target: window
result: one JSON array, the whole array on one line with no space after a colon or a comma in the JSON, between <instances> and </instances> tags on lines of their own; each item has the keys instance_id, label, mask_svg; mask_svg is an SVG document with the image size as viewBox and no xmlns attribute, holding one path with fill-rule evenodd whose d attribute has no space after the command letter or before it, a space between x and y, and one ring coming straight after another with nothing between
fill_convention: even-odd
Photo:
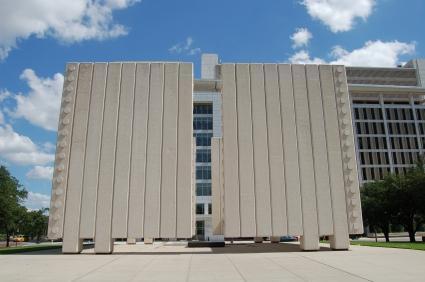
<instances>
[{"instance_id":1,"label":"window","mask_svg":"<svg viewBox=\"0 0 425 282\"><path fill-rule=\"evenodd\" d=\"M205 235L204 234L204 221L196 221L196 235L201 236Z\"/></svg>"},{"instance_id":2,"label":"window","mask_svg":"<svg viewBox=\"0 0 425 282\"><path fill-rule=\"evenodd\" d=\"M211 179L211 167L209 166L197 166L196 169L196 179L204 179L208 180Z\"/></svg>"},{"instance_id":3,"label":"window","mask_svg":"<svg viewBox=\"0 0 425 282\"><path fill-rule=\"evenodd\" d=\"M213 121L212 116L208 116L206 117L194 117L193 124L193 129L196 130L212 130L213 128Z\"/></svg>"},{"instance_id":4,"label":"window","mask_svg":"<svg viewBox=\"0 0 425 282\"><path fill-rule=\"evenodd\" d=\"M204 208L204 204L196 204L196 214L201 215L203 215L205 213Z\"/></svg>"},{"instance_id":5,"label":"window","mask_svg":"<svg viewBox=\"0 0 425 282\"><path fill-rule=\"evenodd\" d=\"M196 186L196 195L199 196L211 196L211 183L197 183Z\"/></svg>"},{"instance_id":6,"label":"window","mask_svg":"<svg viewBox=\"0 0 425 282\"><path fill-rule=\"evenodd\" d=\"M195 104L193 108L193 114L212 114L213 108L212 104Z\"/></svg>"},{"instance_id":7,"label":"window","mask_svg":"<svg viewBox=\"0 0 425 282\"><path fill-rule=\"evenodd\" d=\"M207 149L201 149L196 151L196 162L199 163L210 163L211 161L211 151Z\"/></svg>"},{"instance_id":8,"label":"window","mask_svg":"<svg viewBox=\"0 0 425 282\"><path fill-rule=\"evenodd\" d=\"M208 214L210 214L211 216L212 212L212 205L210 202L208 205Z\"/></svg>"},{"instance_id":9,"label":"window","mask_svg":"<svg viewBox=\"0 0 425 282\"><path fill-rule=\"evenodd\" d=\"M196 133L195 132L194 137L196 137L196 146L211 146L211 143L212 133Z\"/></svg>"}]
</instances>

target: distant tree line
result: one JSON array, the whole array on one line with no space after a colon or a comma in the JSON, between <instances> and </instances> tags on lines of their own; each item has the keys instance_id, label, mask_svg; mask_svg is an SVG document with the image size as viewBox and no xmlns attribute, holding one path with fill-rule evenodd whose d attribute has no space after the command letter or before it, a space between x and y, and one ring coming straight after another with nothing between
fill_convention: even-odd
<instances>
[{"instance_id":1,"label":"distant tree line","mask_svg":"<svg viewBox=\"0 0 425 282\"><path fill-rule=\"evenodd\" d=\"M416 232L423 228L425 221L425 166L422 158L415 166L409 169L403 174L397 174L391 173L385 176L383 180L366 183L361 190L362 209L364 224L374 231L381 230L384 235L387 242L389 241L389 234L393 226L401 226L409 235L410 242L415 242L415 238Z\"/></svg>"},{"instance_id":2,"label":"distant tree line","mask_svg":"<svg viewBox=\"0 0 425 282\"><path fill-rule=\"evenodd\" d=\"M7 248L10 244L10 237L16 234L28 236L32 240L39 242L43 236L47 233L48 216L46 214L48 209L43 209L36 211L26 210L28 209L22 205L27 196L27 192L17 179L11 175L5 166L0 166L0 232L5 238Z\"/></svg>"}]
</instances>

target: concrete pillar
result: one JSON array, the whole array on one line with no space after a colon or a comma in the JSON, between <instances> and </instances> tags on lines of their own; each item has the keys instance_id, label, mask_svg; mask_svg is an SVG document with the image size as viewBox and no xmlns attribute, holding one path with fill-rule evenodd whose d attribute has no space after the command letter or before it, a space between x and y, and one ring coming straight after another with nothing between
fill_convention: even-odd
<instances>
[{"instance_id":1,"label":"concrete pillar","mask_svg":"<svg viewBox=\"0 0 425 282\"><path fill-rule=\"evenodd\" d=\"M127 244L136 244L136 239L134 238L127 238Z\"/></svg>"},{"instance_id":2,"label":"concrete pillar","mask_svg":"<svg viewBox=\"0 0 425 282\"><path fill-rule=\"evenodd\" d=\"M154 238L151 238L147 237L149 238L144 238L144 244L153 244L154 242Z\"/></svg>"},{"instance_id":3,"label":"concrete pillar","mask_svg":"<svg viewBox=\"0 0 425 282\"><path fill-rule=\"evenodd\" d=\"M350 245L349 238L347 237L345 238L341 236L329 236L330 245L331 249L336 250L348 250Z\"/></svg>"},{"instance_id":4,"label":"concrete pillar","mask_svg":"<svg viewBox=\"0 0 425 282\"><path fill-rule=\"evenodd\" d=\"M263 241L263 237L254 237L254 242L257 243L262 243Z\"/></svg>"},{"instance_id":5,"label":"concrete pillar","mask_svg":"<svg viewBox=\"0 0 425 282\"><path fill-rule=\"evenodd\" d=\"M83 240L81 239L76 240L72 241L66 239L66 236L65 236L63 241L62 252L65 253L72 254L70 253L75 253L77 254L81 252L83 248Z\"/></svg>"},{"instance_id":6,"label":"concrete pillar","mask_svg":"<svg viewBox=\"0 0 425 282\"><path fill-rule=\"evenodd\" d=\"M314 239L311 237L306 238L305 236L301 236L300 239L300 246L301 250L306 251L315 251L320 249L319 242L319 238L315 239Z\"/></svg>"},{"instance_id":7,"label":"concrete pillar","mask_svg":"<svg viewBox=\"0 0 425 282\"><path fill-rule=\"evenodd\" d=\"M271 236L270 238L270 242L273 243L280 243L280 236Z\"/></svg>"}]
</instances>

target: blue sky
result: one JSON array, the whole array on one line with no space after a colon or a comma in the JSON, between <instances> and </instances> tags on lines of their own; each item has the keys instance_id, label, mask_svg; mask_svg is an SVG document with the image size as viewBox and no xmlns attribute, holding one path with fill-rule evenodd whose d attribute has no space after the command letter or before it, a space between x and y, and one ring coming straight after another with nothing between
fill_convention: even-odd
<instances>
[{"instance_id":1,"label":"blue sky","mask_svg":"<svg viewBox=\"0 0 425 282\"><path fill-rule=\"evenodd\" d=\"M31 193L27 205L30 209L48 205L50 194L52 163L56 138L56 127L65 63L71 61L189 61L195 63L195 77L200 75L200 53L218 53L222 62L281 62L304 63L338 63L350 65L394 66L414 58L425 57L425 40L423 30L425 23L425 0L304 0L265 0L261 1L239 0L219 0L211 1L189 0L178 1L168 0L1 0L0 5L0 89L0 163L7 166L10 170Z\"/></svg>"}]
</instances>

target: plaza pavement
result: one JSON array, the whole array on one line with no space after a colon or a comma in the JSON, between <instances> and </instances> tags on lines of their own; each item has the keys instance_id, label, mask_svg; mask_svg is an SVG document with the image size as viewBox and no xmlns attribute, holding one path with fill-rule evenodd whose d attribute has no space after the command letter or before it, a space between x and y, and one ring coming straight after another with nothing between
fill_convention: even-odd
<instances>
[{"instance_id":1,"label":"plaza pavement","mask_svg":"<svg viewBox=\"0 0 425 282\"><path fill-rule=\"evenodd\" d=\"M85 249L81 255L62 255L59 250L53 250L0 256L0 281L193 281L425 281L425 252L409 250L355 246L351 246L351 251L332 251L323 245L321 252L301 252L297 245L291 243L269 244L238 243L221 248L187 248L184 243L171 242L167 243L159 242L152 245L133 245L117 244L113 255L93 255L93 249Z\"/></svg>"}]
</instances>

